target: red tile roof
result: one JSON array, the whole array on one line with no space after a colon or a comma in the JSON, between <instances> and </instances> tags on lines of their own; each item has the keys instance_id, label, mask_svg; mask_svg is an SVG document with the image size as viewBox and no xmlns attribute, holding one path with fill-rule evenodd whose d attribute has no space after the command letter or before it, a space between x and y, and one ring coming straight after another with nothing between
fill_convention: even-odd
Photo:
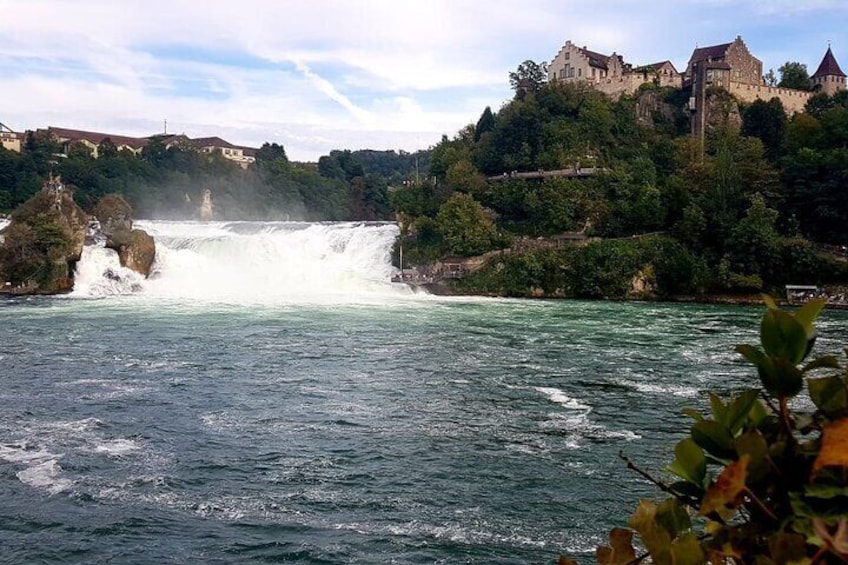
<instances>
[{"instance_id":1,"label":"red tile roof","mask_svg":"<svg viewBox=\"0 0 848 565\"><path fill-rule=\"evenodd\" d=\"M724 57L725 57L728 50L732 43L723 44L698 48L694 50L690 60L691 63Z\"/></svg>"},{"instance_id":2,"label":"red tile roof","mask_svg":"<svg viewBox=\"0 0 848 565\"><path fill-rule=\"evenodd\" d=\"M196 138L191 140L193 143L202 148L209 147L233 149L238 149L239 147L234 145L219 137L213 136L214 137L200 138Z\"/></svg>"},{"instance_id":3,"label":"red tile roof","mask_svg":"<svg viewBox=\"0 0 848 565\"><path fill-rule=\"evenodd\" d=\"M607 62L609 58L609 56L599 53L583 48L578 48L580 52L586 56L589 60L590 66L607 70L608 68Z\"/></svg>"},{"instance_id":4,"label":"red tile roof","mask_svg":"<svg viewBox=\"0 0 848 565\"><path fill-rule=\"evenodd\" d=\"M127 146L136 149L145 147L150 143L147 139L96 132L59 128L51 126L47 128L47 132L61 140L76 141L80 141L84 140L96 145L100 145L107 137L116 147Z\"/></svg>"},{"instance_id":5,"label":"red tile roof","mask_svg":"<svg viewBox=\"0 0 848 565\"><path fill-rule=\"evenodd\" d=\"M840 68L832 53L831 48L829 47L823 59L816 72L812 76L811 78L816 78L828 76L837 76L846 77L845 73Z\"/></svg>"}]
</instances>

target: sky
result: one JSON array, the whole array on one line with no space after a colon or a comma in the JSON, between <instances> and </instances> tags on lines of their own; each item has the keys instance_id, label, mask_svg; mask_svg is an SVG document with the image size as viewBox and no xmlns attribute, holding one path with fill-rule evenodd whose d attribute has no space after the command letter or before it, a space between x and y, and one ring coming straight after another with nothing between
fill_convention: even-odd
<instances>
[{"instance_id":1,"label":"sky","mask_svg":"<svg viewBox=\"0 0 848 565\"><path fill-rule=\"evenodd\" d=\"M725 43L740 35L767 71L791 60L806 64L812 75L830 43L838 62L848 71L848 0L117 0L0 0L0 122L17 131L53 126L136 136L166 132L198 137L217 135L235 144L256 147L267 141L283 144L291 160L312 161L334 149L422 150L476 121L487 105L496 111L512 96L507 75L524 60L551 61L566 40L602 53L616 52L635 65L670 60L683 71L694 47Z\"/></svg>"}]
</instances>

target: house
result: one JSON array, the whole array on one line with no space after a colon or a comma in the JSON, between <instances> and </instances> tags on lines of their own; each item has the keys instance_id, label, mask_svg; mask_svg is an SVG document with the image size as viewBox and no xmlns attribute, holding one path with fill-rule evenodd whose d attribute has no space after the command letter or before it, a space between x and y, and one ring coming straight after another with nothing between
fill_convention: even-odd
<instances>
[{"instance_id":1,"label":"house","mask_svg":"<svg viewBox=\"0 0 848 565\"><path fill-rule=\"evenodd\" d=\"M182 134L157 134L146 137L135 137L54 127L50 127L36 131L53 137L62 147L62 153L67 154L73 146L84 146L94 158L98 158L101 144L107 140L111 141L119 151L127 151L136 156L140 156L142 152L151 142L156 141L162 142L167 150L174 147L184 150L195 150L207 153L218 152L225 158L239 164L242 168L246 168L255 161L256 149L234 145L218 137L212 137L192 139Z\"/></svg>"},{"instance_id":2,"label":"house","mask_svg":"<svg viewBox=\"0 0 848 565\"><path fill-rule=\"evenodd\" d=\"M23 145L24 137L22 133L18 133L4 123L0 122L0 147L17 153L21 153L21 146Z\"/></svg>"},{"instance_id":3,"label":"house","mask_svg":"<svg viewBox=\"0 0 848 565\"><path fill-rule=\"evenodd\" d=\"M741 37L737 36L733 42L705 47L696 48L689 60L685 74L685 83L694 83L703 78L712 85L727 87L731 81L752 84L763 84L763 63L751 54Z\"/></svg>"},{"instance_id":4,"label":"house","mask_svg":"<svg viewBox=\"0 0 848 565\"><path fill-rule=\"evenodd\" d=\"M566 82L583 81L595 84L606 78L618 77L623 74L625 65L622 57L616 54L606 55L589 50L585 46L578 47L568 40L548 66L548 81L558 80Z\"/></svg>"},{"instance_id":5,"label":"house","mask_svg":"<svg viewBox=\"0 0 848 565\"><path fill-rule=\"evenodd\" d=\"M205 138L197 138L190 141L201 151L207 153L219 152L225 158L236 162L243 168L247 168L250 164L255 162L256 149L248 148L234 145L218 137L209 137Z\"/></svg>"},{"instance_id":6,"label":"house","mask_svg":"<svg viewBox=\"0 0 848 565\"><path fill-rule=\"evenodd\" d=\"M831 96L837 92L846 89L846 76L839 66L831 50L829 45L821 63L816 71L811 78L813 89L818 92L823 92Z\"/></svg>"},{"instance_id":7,"label":"house","mask_svg":"<svg viewBox=\"0 0 848 565\"><path fill-rule=\"evenodd\" d=\"M590 50L585 46L579 47L568 40L548 67L548 81L583 82L613 98L636 93L640 86L647 83L659 86L668 86L676 88L682 87L682 77L670 61L666 61L635 67L625 62L622 56L615 53L608 55Z\"/></svg>"},{"instance_id":8,"label":"house","mask_svg":"<svg viewBox=\"0 0 848 565\"><path fill-rule=\"evenodd\" d=\"M67 154L73 146L80 145L88 149L94 158L99 157L100 145L108 139L119 151L127 151L137 156L141 154L142 150L149 144L149 139L71 129L50 126L45 130L36 130L40 132L45 133L51 136L62 145L62 153Z\"/></svg>"},{"instance_id":9,"label":"house","mask_svg":"<svg viewBox=\"0 0 848 565\"><path fill-rule=\"evenodd\" d=\"M10 128L4 124L0 122L0 146L7 150L20 153L22 150L23 134L15 132Z\"/></svg>"}]
</instances>

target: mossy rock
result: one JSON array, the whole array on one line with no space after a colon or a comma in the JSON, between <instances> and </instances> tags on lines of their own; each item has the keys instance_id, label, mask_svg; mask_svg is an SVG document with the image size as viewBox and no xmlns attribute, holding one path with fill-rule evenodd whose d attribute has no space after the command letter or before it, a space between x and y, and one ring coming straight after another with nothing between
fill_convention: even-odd
<instances>
[{"instance_id":1,"label":"mossy rock","mask_svg":"<svg viewBox=\"0 0 848 565\"><path fill-rule=\"evenodd\" d=\"M118 230L132 230L132 208L126 200L118 194L107 194L101 198L95 207L94 214L100 224L103 231L108 234Z\"/></svg>"},{"instance_id":2,"label":"mossy rock","mask_svg":"<svg viewBox=\"0 0 848 565\"><path fill-rule=\"evenodd\" d=\"M118 254L121 265L145 276L149 275L155 256L155 243L153 238L143 230L137 229L131 230L119 229L109 235L105 247L115 250Z\"/></svg>"}]
</instances>

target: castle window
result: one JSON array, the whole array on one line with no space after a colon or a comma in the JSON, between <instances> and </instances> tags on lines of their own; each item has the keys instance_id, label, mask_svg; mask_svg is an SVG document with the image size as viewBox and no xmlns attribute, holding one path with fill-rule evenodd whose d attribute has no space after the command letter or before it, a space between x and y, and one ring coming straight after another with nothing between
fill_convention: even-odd
<instances>
[{"instance_id":1,"label":"castle window","mask_svg":"<svg viewBox=\"0 0 848 565\"><path fill-rule=\"evenodd\" d=\"M582 69L580 68L578 68L578 77L581 77L582 75Z\"/></svg>"},{"instance_id":2,"label":"castle window","mask_svg":"<svg viewBox=\"0 0 848 565\"><path fill-rule=\"evenodd\" d=\"M597 69L593 68L591 70L591 75L594 79L596 75L596 70Z\"/></svg>"},{"instance_id":3,"label":"castle window","mask_svg":"<svg viewBox=\"0 0 848 565\"><path fill-rule=\"evenodd\" d=\"M570 60L570 54L571 53L567 52L565 54L565 60Z\"/></svg>"}]
</instances>

